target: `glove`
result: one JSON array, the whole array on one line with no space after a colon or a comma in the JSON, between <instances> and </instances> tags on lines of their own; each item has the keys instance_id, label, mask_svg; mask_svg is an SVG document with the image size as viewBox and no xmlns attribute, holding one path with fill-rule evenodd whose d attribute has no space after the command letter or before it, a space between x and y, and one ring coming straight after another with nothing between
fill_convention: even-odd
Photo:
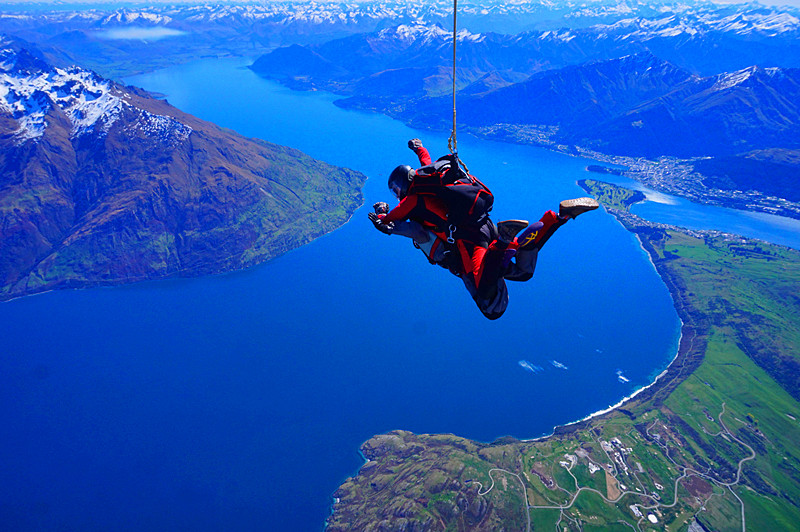
<instances>
[{"instance_id":1,"label":"glove","mask_svg":"<svg viewBox=\"0 0 800 532\"><path fill-rule=\"evenodd\" d=\"M389 206L386 202L376 202L373 206L374 212L377 214L386 214L390 211Z\"/></svg>"},{"instance_id":2,"label":"glove","mask_svg":"<svg viewBox=\"0 0 800 532\"><path fill-rule=\"evenodd\" d=\"M422 148L422 143L420 139L416 138L415 138L408 141L408 147L413 150L417 149Z\"/></svg>"},{"instance_id":3,"label":"glove","mask_svg":"<svg viewBox=\"0 0 800 532\"><path fill-rule=\"evenodd\" d=\"M392 223L388 224L383 223L382 219L375 213L368 213L368 217L375 227L377 229L384 234L391 235L394 227Z\"/></svg>"}]
</instances>

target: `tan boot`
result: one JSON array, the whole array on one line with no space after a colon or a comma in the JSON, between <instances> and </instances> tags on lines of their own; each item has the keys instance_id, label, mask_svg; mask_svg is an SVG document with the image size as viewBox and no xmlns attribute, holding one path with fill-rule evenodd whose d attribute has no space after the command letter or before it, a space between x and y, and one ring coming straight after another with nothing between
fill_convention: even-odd
<instances>
[{"instance_id":1,"label":"tan boot","mask_svg":"<svg viewBox=\"0 0 800 532\"><path fill-rule=\"evenodd\" d=\"M595 199L587 197L573 199L565 200L560 203L559 212L559 216L563 218L572 219L585 212L597 209L599 205Z\"/></svg>"}]
</instances>

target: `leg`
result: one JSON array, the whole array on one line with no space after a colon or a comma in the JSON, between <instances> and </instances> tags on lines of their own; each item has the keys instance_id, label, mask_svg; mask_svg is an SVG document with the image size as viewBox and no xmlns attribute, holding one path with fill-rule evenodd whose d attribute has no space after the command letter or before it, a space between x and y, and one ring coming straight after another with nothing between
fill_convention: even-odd
<instances>
[{"instance_id":1,"label":"leg","mask_svg":"<svg viewBox=\"0 0 800 532\"><path fill-rule=\"evenodd\" d=\"M559 217L553 210L548 210L540 219L544 226L539 231L530 248L541 249L544 245L560 226L566 223L567 219Z\"/></svg>"},{"instance_id":2,"label":"leg","mask_svg":"<svg viewBox=\"0 0 800 532\"><path fill-rule=\"evenodd\" d=\"M473 276L479 297L484 298L491 298L494 294L498 279L502 279L502 266L504 254L508 247L508 243L499 240L495 240L486 248L476 247L472 254L473 268Z\"/></svg>"},{"instance_id":3,"label":"leg","mask_svg":"<svg viewBox=\"0 0 800 532\"><path fill-rule=\"evenodd\" d=\"M480 297L474 284L471 278L467 276L461 276L466 287L479 309L485 317L491 320L495 320L501 317L507 308L509 300L508 291L505 283L502 278L497 279L494 288L492 297L486 298Z\"/></svg>"},{"instance_id":4,"label":"leg","mask_svg":"<svg viewBox=\"0 0 800 532\"><path fill-rule=\"evenodd\" d=\"M504 278L510 281L524 282L530 280L533 276L537 262L538 254L538 249L532 249L530 250L518 250L513 261L509 263L505 271Z\"/></svg>"},{"instance_id":5,"label":"leg","mask_svg":"<svg viewBox=\"0 0 800 532\"><path fill-rule=\"evenodd\" d=\"M541 249L558 228L568 221L585 212L597 209L599 205L597 201L592 198L584 197L586 198L580 198L565 200L560 203L558 214L551 210L548 211L541 217L540 222L544 225L538 231L535 236L531 235L527 242L520 242L520 250Z\"/></svg>"}]
</instances>

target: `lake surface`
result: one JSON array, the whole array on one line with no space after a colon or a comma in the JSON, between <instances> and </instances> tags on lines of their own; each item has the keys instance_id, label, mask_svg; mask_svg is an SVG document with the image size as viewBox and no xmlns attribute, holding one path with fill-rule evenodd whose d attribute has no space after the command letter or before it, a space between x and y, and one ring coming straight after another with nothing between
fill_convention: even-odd
<instances>
[{"instance_id":1,"label":"lake surface","mask_svg":"<svg viewBox=\"0 0 800 532\"><path fill-rule=\"evenodd\" d=\"M348 224L302 248L251 270L206 278L152 282L114 288L56 292L0 304L0 402L0 454L0 520L8 530L321 530L336 486L362 464L357 447L372 435L394 429L455 434L487 442L506 434L528 439L604 408L650 382L675 356L680 325L667 291L636 239L603 211L588 213L562 227L542 252L533 281L510 284L510 310L496 323L483 318L457 278L429 264L407 239L380 235L365 218L374 200L391 201L385 182L387 173L399 163L416 164L405 141L419 135L435 156L446 152L446 135L414 131L386 117L338 109L329 94L292 92L242 69L242 61L208 60L134 78L128 81L164 95L181 109L253 137L296 147L318 158L367 173L366 202ZM489 184L496 196L494 218L526 217L532 221L563 199L584 195L575 181L587 177L587 161L528 147L481 141L466 136L459 139L460 152L473 173ZM520 360L543 369L537 374L522 367Z\"/></svg>"}]
</instances>

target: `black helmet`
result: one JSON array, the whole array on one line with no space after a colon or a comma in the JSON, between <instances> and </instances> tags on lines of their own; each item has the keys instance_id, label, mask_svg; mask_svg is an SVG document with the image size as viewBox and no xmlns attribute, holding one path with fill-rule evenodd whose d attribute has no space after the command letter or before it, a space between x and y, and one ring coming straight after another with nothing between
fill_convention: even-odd
<instances>
[{"instance_id":1,"label":"black helmet","mask_svg":"<svg viewBox=\"0 0 800 532\"><path fill-rule=\"evenodd\" d=\"M412 167L408 165L400 165L391 172L388 182L388 186L398 199L403 199L407 194L409 186L414 175L414 171Z\"/></svg>"}]
</instances>

